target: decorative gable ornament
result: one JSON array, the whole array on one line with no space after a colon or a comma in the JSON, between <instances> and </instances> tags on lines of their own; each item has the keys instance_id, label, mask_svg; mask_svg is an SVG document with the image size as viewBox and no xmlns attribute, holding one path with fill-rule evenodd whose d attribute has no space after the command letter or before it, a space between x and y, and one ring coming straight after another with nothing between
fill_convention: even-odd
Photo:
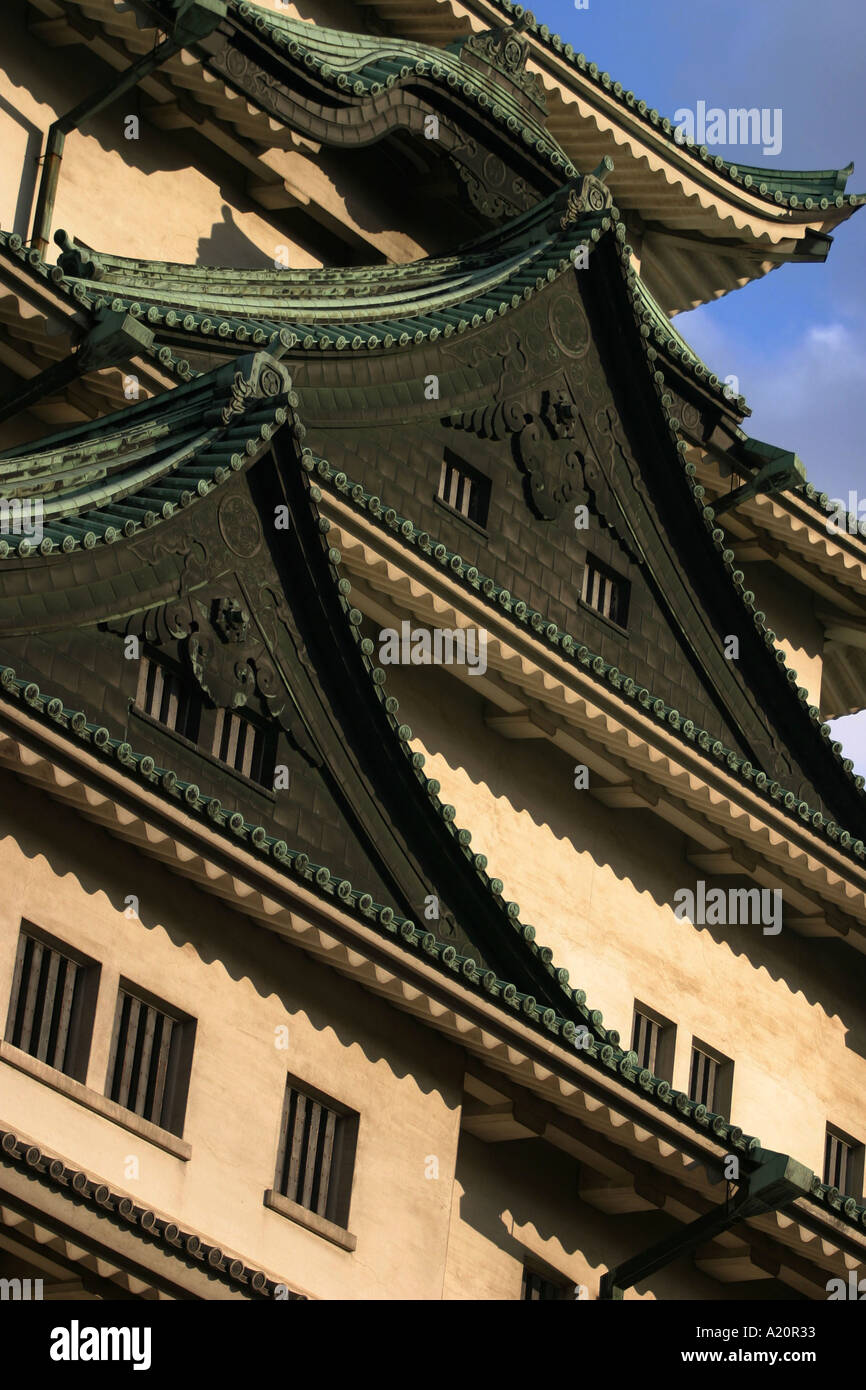
<instances>
[{"instance_id":1,"label":"decorative gable ornament","mask_svg":"<svg viewBox=\"0 0 866 1390\"><path fill-rule=\"evenodd\" d=\"M259 352L243 359L241 369L235 372L230 391L230 400L221 413L221 421L228 426L236 416L243 415L251 399L270 399L289 392L292 384L288 369L272 355L266 352Z\"/></svg>"},{"instance_id":2,"label":"decorative gable ornament","mask_svg":"<svg viewBox=\"0 0 866 1390\"><path fill-rule=\"evenodd\" d=\"M605 156L595 170L583 176L569 188L566 205L558 224L560 230L564 231L571 225L578 222L589 213L599 213L612 207L612 194L604 180L614 167L613 161L609 156Z\"/></svg>"},{"instance_id":3,"label":"decorative gable ornament","mask_svg":"<svg viewBox=\"0 0 866 1390\"><path fill-rule=\"evenodd\" d=\"M497 28L471 35L460 47L461 61L469 61L474 66L486 65L492 69L543 112L547 113L547 99L540 75L526 71L526 65L530 52L530 44L521 31L527 27L527 15L523 14L512 26Z\"/></svg>"}]
</instances>

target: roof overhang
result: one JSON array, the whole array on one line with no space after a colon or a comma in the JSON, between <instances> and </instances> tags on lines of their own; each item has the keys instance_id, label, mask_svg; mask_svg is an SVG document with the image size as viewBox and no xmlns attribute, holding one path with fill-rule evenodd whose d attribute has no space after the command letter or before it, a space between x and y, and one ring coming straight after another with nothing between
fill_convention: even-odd
<instances>
[{"instance_id":1,"label":"roof overhang","mask_svg":"<svg viewBox=\"0 0 866 1390\"><path fill-rule=\"evenodd\" d=\"M851 214L856 206L834 187L832 197L807 210L803 196L793 208L774 192L782 173L768 169L765 195L755 169L734 182L727 166L717 169L714 160L678 143L662 118L583 58L582 69L541 38L545 25L525 30L533 52L528 68L539 73L548 96L548 127L580 171L594 169L605 155L613 158L615 167L609 181L615 202L626 217L644 278L663 309L672 314L718 298L788 261L824 261L828 250L828 234ZM441 46L466 33L501 26L515 7L492 0L378 0L376 10L389 31ZM796 185L805 177L799 171L788 180Z\"/></svg>"},{"instance_id":2,"label":"roof overhang","mask_svg":"<svg viewBox=\"0 0 866 1390\"><path fill-rule=\"evenodd\" d=\"M477 1133L485 1106L515 1103L525 1117L524 1098L531 1100L528 1132L570 1153L598 1176L584 1179L584 1196L611 1211L612 1188L645 1204L647 1172L655 1174L650 1204L686 1222L724 1200L726 1189L722 1161L729 1146L683 1122L673 1105L667 1111L620 1080L616 1066L599 1065L541 1033L416 955L408 956L398 941L347 915L336 902L322 898L193 819L184 810L129 779L20 709L4 705L0 719L0 766L232 906L237 911L449 1038L468 1055L467 1090L482 1105L470 1107L464 1127ZM726 1238L727 1250L701 1252L707 1270L730 1279L735 1256L756 1271L769 1271L811 1297L820 1297L829 1278L844 1277L866 1257L866 1232L809 1196L780 1211L752 1219ZM742 1155L748 1169L760 1162L761 1149Z\"/></svg>"},{"instance_id":3,"label":"roof overhang","mask_svg":"<svg viewBox=\"0 0 866 1390\"><path fill-rule=\"evenodd\" d=\"M320 504L352 580L354 600L360 610L380 625L397 626L405 616L421 626L449 629L472 626L486 631L487 675L471 678L456 667L446 669L485 696L491 706L487 721L505 737L546 739L590 768L594 794L609 807L648 810L684 834L691 844L691 861L702 871L744 875L763 887L782 891L787 908L786 923L803 935L840 936L859 951L866 951L866 868L759 794L747 783L673 733L557 651L448 577L326 487Z\"/></svg>"}]
</instances>

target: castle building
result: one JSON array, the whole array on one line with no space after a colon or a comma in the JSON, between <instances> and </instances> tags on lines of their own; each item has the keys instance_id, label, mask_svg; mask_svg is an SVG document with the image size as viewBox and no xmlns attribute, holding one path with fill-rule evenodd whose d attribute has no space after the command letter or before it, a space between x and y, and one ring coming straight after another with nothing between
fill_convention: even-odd
<instances>
[{"instance_id":1,"label":"castle building","mask_svg":"<svg viewBox=\"0 0 866 1390\"><path fill-rule=\"evenodd\" d=\"M0 1282L58 1300L828 1299L864 1264L866 833L864 789L826 721L866 706L866 541L855 516L840 524L793 452L749 435L746 398L690 348L671 320L792 262L820 262L863 198L845 192L850 171L785 171L731 164L692 140L510 0L273 0L9 0L0 105L5 167L0 201Z\"/></svg>"}]
</instances>

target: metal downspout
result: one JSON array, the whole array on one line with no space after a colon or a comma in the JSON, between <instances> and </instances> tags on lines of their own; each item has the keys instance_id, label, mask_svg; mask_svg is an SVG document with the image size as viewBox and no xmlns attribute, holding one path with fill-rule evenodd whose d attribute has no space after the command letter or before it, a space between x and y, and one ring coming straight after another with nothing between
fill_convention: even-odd
<instances>
[{"instance_id":1,"label":"metal downspout","mask_svg":"<svg viewBox=\"0 0 866 1390\"><path fill-rule=\"evenodd\" d=\"M215 28L226 13L225 4L218 0L198 0L175 23L173 32L124 71L114 76L108 84L79 103L67 113L56 120L49 128L30 244L43 260L47 250L66 136L73 131L85 120L99 113L117 97L136 85L145 77L188 44L200 39Z\"/></svg>"},{"instance_id":2,"label":"metal downspout","mask_svg":"<svg viewBox=\"0 0 866 1390\"><path fill-rule=\"evenodd\" d=\"M601 1278L599 1300L621 1300L626 1289L647 1278L673 1261L730 1228L739 1221L775 1210L811 1192L812 1171L786 1155L760 1149L758 1153L759 1166L743 1179L734 1198L610 1270Z\"/></svg>"}]
</instances>

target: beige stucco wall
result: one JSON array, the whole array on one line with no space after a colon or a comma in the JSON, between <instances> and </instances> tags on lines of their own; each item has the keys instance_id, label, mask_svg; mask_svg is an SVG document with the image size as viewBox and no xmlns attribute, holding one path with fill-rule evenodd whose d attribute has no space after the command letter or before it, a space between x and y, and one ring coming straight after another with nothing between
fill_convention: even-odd
<instances>
[{"instance_id":1,"label":"beige stucco wall","mask_svg":"<svg viewBox=\"0 0 866 1390\"><path fill-rule=\"evenodd\" d=\"M424 254L422 243L393 224L394 208L360 179L349 189L341 161L305 139L287 141L275 126L273 147L247 141L243 158L223 151L245 143L232 124L223 125L216 144L195 129L161 130L149 119L149 109L158 103L147 82L163 81L158 72L66 138L51 233L62 227L91 248L129 257L242 268L319 267L327 256L349 262L359 257L374 263L379 255L402 262ZM7 0L3 15L3 46L0 55L0 147L4 151L0 184L0 227L30 239L41 158L48 128L55 119L107 85L112 70L79 43L53 48L28 34L26 0ZM248 185L271 182L285 179L301 206L269 212L246 193ZM304 16L339 25L346 6L324 4L321 13L306 6ZM126 139L125 116L140 116L138 139ZM340 242L339 227L351 227L347 245ZM51 246L46 258L53 263L56 249Z\"/></svg>"},{"instance_id":2,"label":"beige stucco wall","mask_svg":"<svg viewBox=\"0 0 866 1390\"><path fill-rule=\"evenodd\" d=\"M791 575L770 563L749 563L744 565L747 586L757 594L760 608L766 613L768 625L780 635L777 645L784 653L788 666L797 672L798 684L808 689L810 702L820 708L821 686L823 667L824 627L815 615L816 597L813 591L801 584Z\"/></svg>"},{"instance_id":3,"label":"beige stucco wall","mask_svg":"<svg viewBox=\"0 0 866 1390\"><path fill-rule=\"evenodd\" d=\"M104 1094L118 980L121 976L196 1018L196 1042L183 1138L192 1148L186 1162L0 1059L0 1123L123 1192L313 1296L330 1299L519 1299L524 1260L534 1258L596 1299L600 1277L611 1265L668 1234L672 1220L658 1213L606 1216L579 1199L580 1164L540 1141L484 1144L459 1130L465 1059L460 1050L150 860L3 772L0 776L0 873L7 888L0 904L0 1023L5 1020L20 922L24 918L102 963L87 1085ZM355 1253L347 1252L263 1206L262 1195L272 1182L286 1071L361 1113L349 1227L358 1238ZM729 1298L743 1292L704 1277L688 1258L628 1294L636 1298ZM771 1280L749 1288L749 1297L779 1297L785 1290ZM139 898L139 918L126 916L123 905L131 893ZM274 1046L281 1028L288 1028L288 1050Z\"/></svg>"},{"instance_id":4,"label":"beige stucco wall","mask_svg":"<svg viewBox=\"0 0 866 1390\"><path fill-rule=\"evenodd\" d=\"M415 731L413 747L427 755L426 773L441 782L441 799L456 806L456 824L472 831L472 848L488 856L488 873L503 880L505 898L519 903L522 921L534 924L539 943L553 948L555 963L568 967L572 985L586 989L589 1006L603 1011L605 1026L619 1029L624 1047L630 1046L634 1002L639 1000L678 1025L672 1085L687 1091L693 1037L735 1061L731 1119L745 1131L822 1172L827 1121L862 1141L866 1138L862 1101L866 1085L866 1033L862 1020L864 958L837 941L807 939L784 927L778 936L764 936L760 926L695 926L674 916L674 893L702 879L726 888L741 881L711 878L685 861L685 838L647 812L608 809L574 786L573 762L545 741L508 741L485 727L482 700L441 668L389 667L388 690L400 699L401 716Z\"/></svg>"},{"instance_id":5,"label":"beige stucco wall","mask_svg":"<svg viewBox=\"0 0 866 1390\"><path fill-rule=\"evenodd\" d=\"M148 107L149 97L132 90L66 140L52 231L61 227L92 248L123 255L209 264L262 265L280 242L290 244L292 265L320 265L320 260L292 242L244 196L240 167L220 158L213 147L183 132L160 131L143 118L138 141L124 138L124 117ZM0 60L0 145L4 152L0 194L0 227L30 238L38 174L36 159L41 155L50 122L107 83L111 70L80 45L52 49L28 36L25 19L28 6L13 0L3 18L4 38Z\"/></svg>"},{"instance_id":6,"label":"beige stucco wall","mask_svg":"<svg viewBox=\"0 0 866 1390\"><path fill-rule=\"evenodd\" d=\"M667 1236L672 1228L670 1219L654 1211L609 1217L588 1205L578 1194L578 1165L565 1154L529 1140L487 1144L463 1134L458 1158L444 1295L446 1299L519 1299L524 1261L528 1259L540 1270L584 1289L580 1300L596 1300L601 1277L611 1268ZM743 1285L726 1285L703 1274L687 1255L624 1294L627 1300L722 1299L743 1297ZM748 1298L797 1298L796 1293L773 1280L759 1280L748 1285Z\"/></svg>"},{"instance_id":7,"label":"beige stucco wall","mask_svg":"<svg viewBox=\"0 0 866 1390\"><path fill-rule=\"evenodd\" d=\"M317 1297L438 1299L442 1290L463 1074L459 1053L431 1032L138 854L2 772L0 804L0 1020L5 1025L19 926L24 917L103 964L87 1084L104 1095L118 978L123 976L198 1020L184 1135L193 1148L187 1163L0 1060L0 1121L136 1199ZM263 1206L263 1192L273 1186L278 1134L287 1071L358 1112L361 1116L349 1224L358 1244L353 1255ZM126 918L123 903L130 893L139 897L140 921ZM276 1029L288 1027L288 1050L277 1050ZM130 1178L130 1159L138 1159L139 1179Z\"/></svg>"}]
</instances>

